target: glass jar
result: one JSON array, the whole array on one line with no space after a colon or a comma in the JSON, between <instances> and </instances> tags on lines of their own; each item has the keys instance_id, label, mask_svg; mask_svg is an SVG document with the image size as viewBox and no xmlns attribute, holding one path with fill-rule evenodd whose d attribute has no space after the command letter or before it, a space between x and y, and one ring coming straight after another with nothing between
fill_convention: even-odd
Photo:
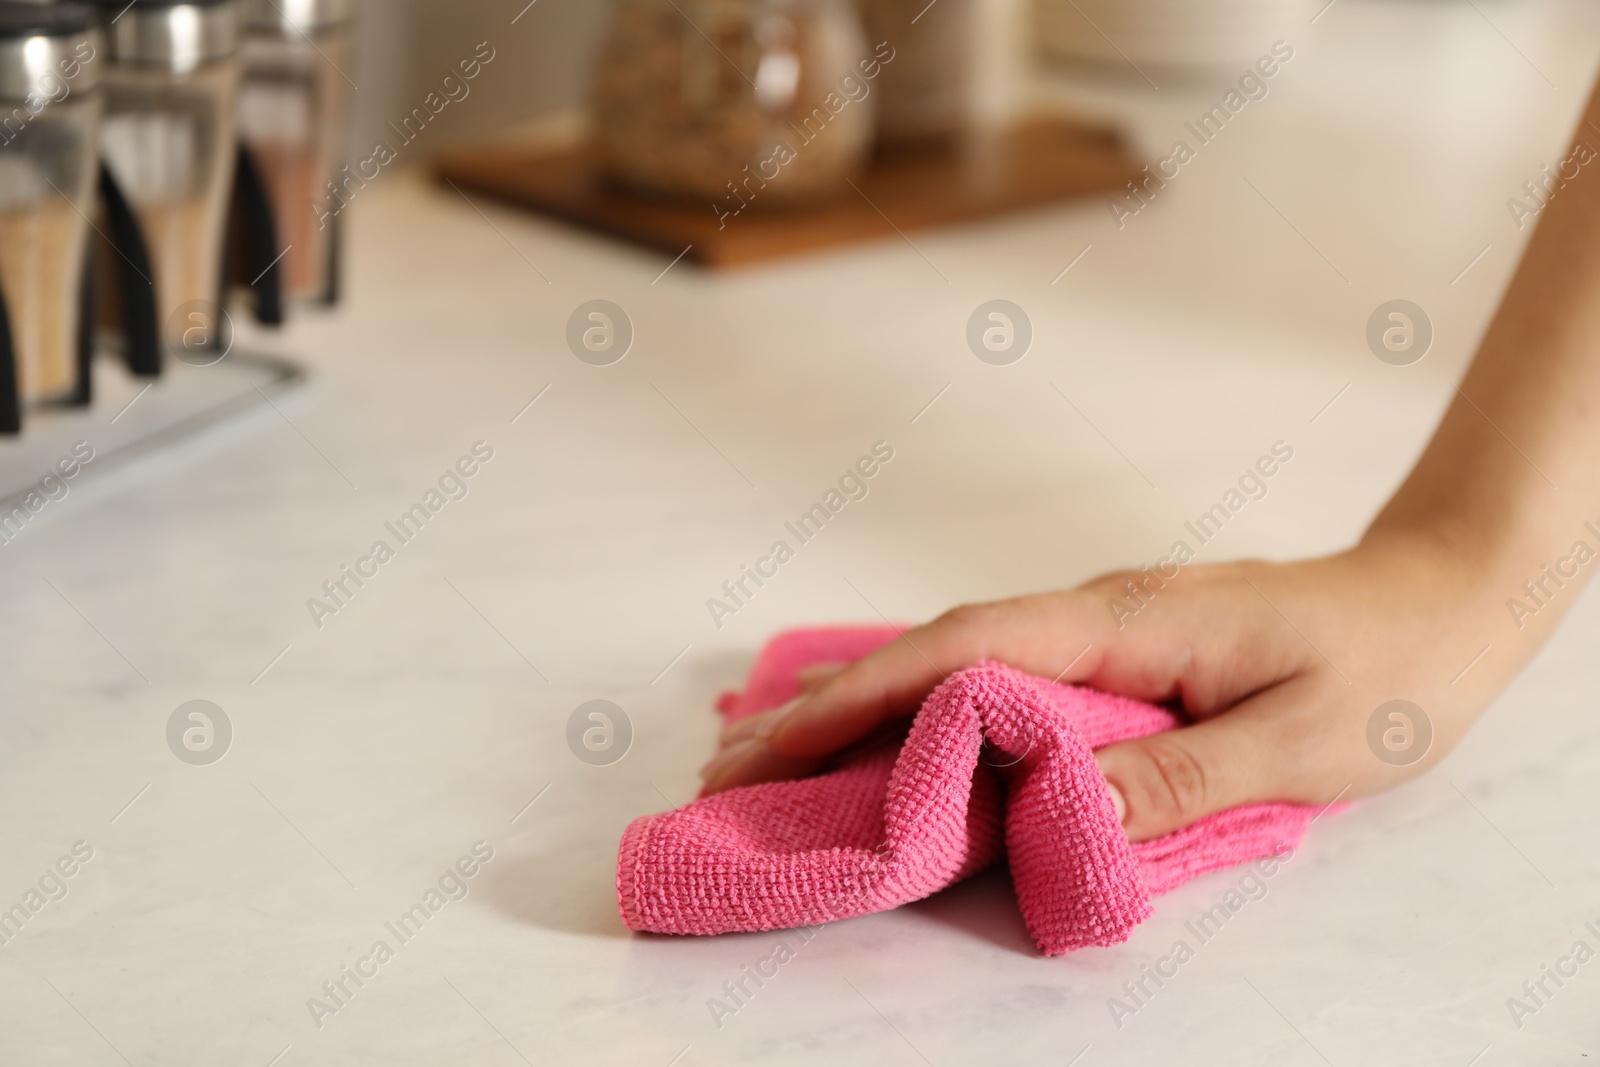
<instances>
[{"instance_id":1,"label":"glass jar","mask_svg":"<svg viewBox=\"0 0 1600 1067\"><path fill-rule=\"evenodd\" d=\"M244 76L240 102L241 133L262 176L274 210L280 245L287 249L282 258L284 295L292 299L332 302L338 294L334 238L337 218L318 210L343 163L349 91L346 75L352 50L353 0L246 0L242 49Z\"/></svg>"},{"instance_id":2,"label":"glass jar","mask_svg":"<svg viewBox=\"0 0 1600 1067\"><path fill-rule=\"evenodd\" d=\"M756 201L774 204L809 201L840 190L869 150L873 128L872 70L877 73L850 0L621 0L600 59L594 103L595 144L603 171L625 186L654 193L711 199L720 219Z\"/></svg>"},{"instance_id":3,"label":"glass jar","mask_svg":"<svg viewBox=\"0 0 1600 1067\"><path fill-rule=\"evenodd\" d=\"M111 172L131 206L145 237L153 267L157 321L168 348L192 349L198 314L208 335L220 337L221 276L225 222L234 178L237 147L237 101L240 78L238 6L232 0L99 0L112 61L104 73L105 108L100 147Z\"/></svg>"},{"instance_id":4,"label":"glass jar","mask_svg":"<svg viewBox=\"0 0 1600 1067\"><path fill-rule=\"evenodd\" d=\"M862 18L871 44L887 49L894 57L883 65L878 106L878 141L889 146L950 144L968 125L976 59L976 8L973 0L861 0Z\"/></svg>"},{"instance_id":5,"label":"glass jar","mask_svg":"<svg viewBox=\"0 0 1600 1067\"><path fill-rule=\"evenodd\" d=\"M98 164L96 140L101 104L97 84L104 48L92 9L76 4L0 3L0 284L9 314L19 399L28 403L69 399L77 385L81 289Z\"/></svg>"}]
</instances>

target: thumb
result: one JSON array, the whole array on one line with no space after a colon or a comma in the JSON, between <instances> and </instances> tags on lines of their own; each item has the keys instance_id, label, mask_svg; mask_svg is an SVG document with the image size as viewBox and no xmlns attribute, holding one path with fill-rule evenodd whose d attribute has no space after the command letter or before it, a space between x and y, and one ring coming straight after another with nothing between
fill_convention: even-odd
<instances>
[{"instance_id":1,"label":"thumb","mask_svg":"<svg viewBox=\"0 0 1600 1067\"><path fill-rule=\"evenodd\" d=\"M1201 723L1108 746L1095 752L1123 826L1131 842L1142 842L1174 832L1205 816L1247 803L1286 799L1315 783L1299 781L1298 768L1288 766L1287 751L1303 747L1281 744L1282 719L1261 705L1276 701L1265 695Z\"/></svg>"}]
</instances>

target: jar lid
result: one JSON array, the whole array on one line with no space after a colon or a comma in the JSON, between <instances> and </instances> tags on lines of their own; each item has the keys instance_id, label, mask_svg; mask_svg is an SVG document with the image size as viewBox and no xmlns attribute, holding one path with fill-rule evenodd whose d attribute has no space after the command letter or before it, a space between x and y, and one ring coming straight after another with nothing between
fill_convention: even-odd
<instances>
[{"instance_id":1,"label":"jar lid","mask_svg":"<svg viewBox=\"0 0 1600 1067\"><path fill-rule=\"evenodd\" d=\"M94 9L84 4L67 2L55 3L22 2L22 0L6 0L0 3L0 39L8 40L22 37L43 36L63 36L85 33L96 22Z\"/></svg>"},{"instance_id":2,"label":"jar lid","mask_svg":"<svg viewBox=\"0 0 1600 1067\"><path fill-rule=\"evenodd\" d=\"M74 91L90 90L98 83L98 70L91 61L98 53L101 44L94 9L83 4L67 2L48 4L0 0L0 99L38 104L38 110L50 102L59 102Z\"/></svg>"},{"instance_id":3,"label":"jar lid","mask_svg":"<svg viewBox=\"0 0 1600 1067\"><path fill-rule=\"evenodd\" d=\"M288 34L298 34L339 24L350 20L355 12L355 0L244 0L244 23L250 29L276 31Z\"/></svg>"},{"instance_id":4,"label":"jar lid","mask_svg":"<svg viewBox=\"0 0 1600 1067\"><path fill-rule=\"evenodd\" d=\"M162 64L176 73L186 73L201 64L235 56L239 46L239 8L237 0L97 0L113 58L116 62Z\"/></svg>"}]
</instances>

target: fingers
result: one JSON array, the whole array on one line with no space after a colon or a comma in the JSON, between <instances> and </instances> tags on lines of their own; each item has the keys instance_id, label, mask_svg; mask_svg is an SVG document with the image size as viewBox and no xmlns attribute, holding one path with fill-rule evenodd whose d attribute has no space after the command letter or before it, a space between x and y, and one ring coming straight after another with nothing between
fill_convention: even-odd
<instances>
[{"instance_id":1,"label":"fingers","mask_svg":"<svg viewBox=\"0 0 1600 1067\"><path fill-rule=\"evenodd\" d=\"M730 744L720 752L699 771L706 793L715 793L727 789L759 782L798 777L811 773L823 764L824 757L797 758L778 756L759 739L747 739Z\"/></svg>"},{"instance_id":2,"label":"fingers","mask_svg":"<svg viewBox=\"0 0 1600 1067\"><path fill-rule=\"evenodd\" d=\"M729 724L722 729L718 741L719 750L755 737L765 724L771 722L800 699L778 708L746 716Z\"/></svg>"},{"instance_id":3,"label":"fingers","mask_svg":"<svg viewBox=\"0 0 1600 1067\"><path fill-rule=\"evenodd\" d=\"M760 736L764 736L775 722L805 698L797 697L780 707L749 715L732 722L723 728L719 736L719 749Z\"/></svg>"},{"instance_id":4,"label":"fingers","mask_svg":"<svg viewBox=\"0 0 1600 1067\"><path fill-rule=\"evenodd\" d=\"M766 741L775 751L793 757L825 755L853 743L890 718L911 713L945 676L918 646L927 626L909 632L890 644L836 673L766 727Z\"/></svg>"},{"instance_id":5,"label":"fingers","mask_svg":"<svg viewBox=\"0 0 1600 1067\"><path fill-rule=\"evenodd\" d=\"M995 604L960 607L927 625L905 632L900 638L824 679L820 670L804 681L820 683L792 707L730 725L729 735L741 743L739 754L725 753L702 771L708 792L787 775L778 768L820 766L820 760L861 740L894 720L914 714L928 694L951 672L993 657L1050 676L1071 665L1073 680L1090 672L1097 657L1063 649L1082 649L1092 626L1081 620L1091 614L1090 602L1072 603L1076 598L1037 597Z\"/></svg>"},{"instance_id":6,"label":"fingers","mask_svg":"<svg viewBox=\"0 0 1600 1067\"><path fill-rule=\"evenodd\" d=\"M849 665L841 662L817 662L801 668L794 675L803 693L780 707L740 718L723 729L719 737L719 752L699 772L709 793L759 781L803 775L818 767L822 761L817 758L797 760L777 756L763 745L750 745L746 743L764 737L787 712Z\"/></svg>"},{"instance_id":7,"label":"fingers","mask_svg":"<svg viewBox=\"0 0 1600 1067\"><path fill-rule=\"evenodd\" d=\"M1130 841L1139 842L1163 836L1210 814L1249 803L1279 801L1326 803L1351 783L1334 781L1342 764L1326 726L1328 715L1317 710L1323 679L1303 678L1281 685L1221 715L1191 726L1109 746L1095 753Z\"/></svg>"},{"instance_id":8,"label":"fingers","mask_svg":"<svg viewBox=\"0 0 1600 1067\"><path fill-rule=\"evenodd\" d=\"M726 727L722 740L726 747L700 771L707 793L757 782L797 776L819 767L828 756L863 738L888 719L912 713L943 676L913 644L925 627L904 634L896 641L850 665L826 674L821 669L796 674L807 692L782 708L748 717Z\"/></svg>"},{"instance_id":9,"label":"fingers","mask_svg":"<svg viewBox=\"0 0 1600 1067\"><path fill-rule=\"evenodd\" d=\"M796 671L795 677L803 694L807 694L818 689L826 682L849 666L847 662L816 662L800 668Z\"/></svg>"},{"instance_id":10,"label":"fingers","mask_svg":"<svg viewBox=\"0 0 1600 1067\"><path fill-rule=\"evenodd\" d=\"M827 754L859 740L887 721L915 713L924 698L951 672L995 656L1018 631L1027 632L1033 619L1027 612L999 604L959 608L926 625L905 632L899 638L835 674L767 730L766 739L775 752L795 757Z\"/></svg>"},{"instance_id":11,"label":"fingers","mask_svg":"<svg viewBox=\"0 0 1600 1067\"><path fill-rule=\"evenodd\" d=\"M848 663L825 661L807 665L798 669L795 674L795 679L801 690L801 695L776 708L743 717L724 727L719 736L719 749L740 741L764 735L763 731L773 722L799 703L807 695L815 691L831 678L847 667Z\"/></svg>"},{"instance_id":12,"label":"fingers","mask_svg":"<svg viewBox=\"0 0 1600 1067\"><path fill-rule=\"evenodd\" d=\"M801 776L812 772L824 763L827 753L844 745L832 746L826 751L797 757L778 755L764 741L788 713L848 668L850 664L835 662L818 662L799 668L794 675L802 693L780 707L740 718L723 729L719 737L719 752L698 771L708 794L747 784Z\"/></svg>"},{"instance_id":13,"label":"fingers","mask_svg":"<svg viewBox=\"0 0 1600 1067\"><path fill-rule=\"evenodd\" d=\"M774 768L805 765L783 762L815 760L854 744L888 722L914 714L928 694L950 673L991 658L1028 673L1153 701L1177 698L1198 717L1215 716L1251 693L1263 693L1299 672L1308 653L1299 638L1285 639L1282 624L1255 589L1220 574L1187 592L1169 588L1135 627L1114 625L1106 598L1134 580L1111 576L1074 591L957 608L824 679L821 669L805 679L813 687L792 707L730 725L724 743L739 745L739 754L725 753L704 774L710 791L778 775ZM1147 774L1129 783L1137 825L1170 823L1164 807L1187 812L1210 796L1192 786L1187 749L1155 743L1144 763L1167 792L1141 793Z\"/></svg>"}]
</instances>

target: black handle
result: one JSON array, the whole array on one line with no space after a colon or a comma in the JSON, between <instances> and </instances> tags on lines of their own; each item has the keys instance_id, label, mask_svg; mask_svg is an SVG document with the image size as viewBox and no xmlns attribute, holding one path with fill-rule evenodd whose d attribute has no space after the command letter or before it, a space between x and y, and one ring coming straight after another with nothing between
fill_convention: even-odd
<instances>
[{"instance_id":1,"label":"black handle","mask_svg":"<svg viewBox=\"0 0 1600 1067\"><path fill-rule=\"evenodd\" d=\"M241 261L246 283L253 293L255 318L263 325L278 326L284 322L281 269L282 261L273 206L265 183L250 151L241 143L238 153L235 189L236 200L240 213Z\"/></svg>"},{"instance_id":2,"label":"black handle","mask_svg":"<svg viewBox=\"0 0 1600 1067\"><path fill-rule=\"evenodd\" d=\"M92 405L93 393L92 370L96 327L95 276L93 246L85 249L84 264L79 290L79 315L74 389L65 402L70 406L86 407Z\"/></svg>"},{"instance_id":3,"label":"black handle","mask_svg":"<svg viewBox=\"0 0 1600 1067\"><path fill-rule=\"evenodd\" d=\"M344 258L343 213L333 216L329 224L330 228L327 244L327 282L325 290L321 297L321 302L328 306L338 305L343 295L343 264Z\"/></svg>"},{"instance_id":4,"label":"black handle","mask_svg":"<svg viewBox=\"0 0 1600 1067\"><path fill-rule=\"evenodd\" d=\"M161 373L162 355L152 266L148 246L136 217L108 167L102 165L99 185L110 228L108 240L118 257L117 265L125 341L125 357L131 372L139 376L155 377Z\"/></svg>"},{"instance_id":5,"label":"black handle","mask_svg":"<svg viewBox=\"0 0 1600 1067\"><path fill-rule=\"evenodd\" d=\"M3 290L0 288L0 434L13 435L21 432L21 416L15 356L8 312Z\"/></svg>"}]
</instances>

